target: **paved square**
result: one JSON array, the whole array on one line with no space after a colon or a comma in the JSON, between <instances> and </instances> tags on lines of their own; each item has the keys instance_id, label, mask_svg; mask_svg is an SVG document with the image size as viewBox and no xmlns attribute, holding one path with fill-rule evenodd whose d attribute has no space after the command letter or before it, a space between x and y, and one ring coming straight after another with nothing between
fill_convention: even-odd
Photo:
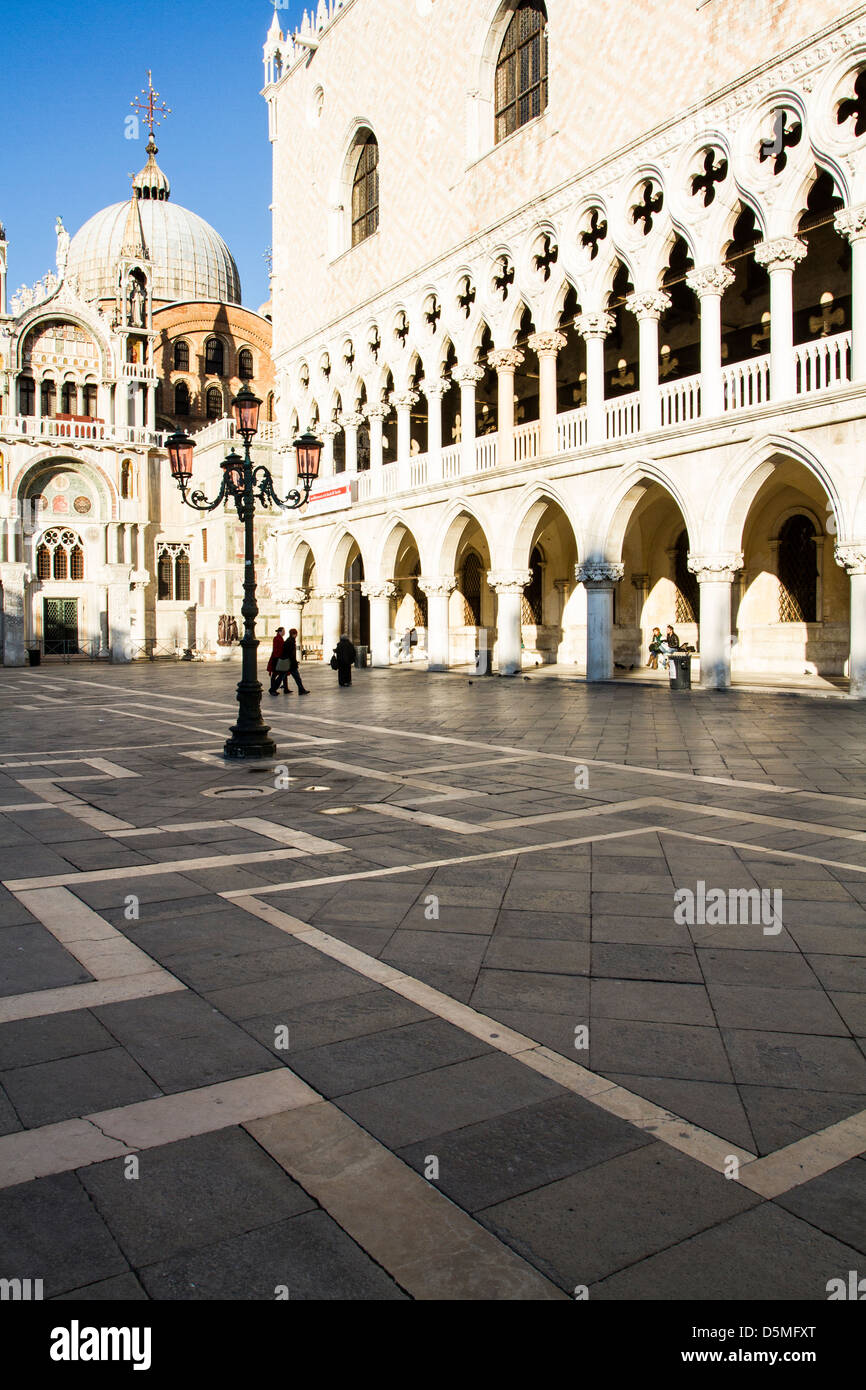
<instances>
[{"instance_id":1,"label":"paved square","mask_svg":"<svg viewBox=\"0 0 866 1390\"><path fill-rule=\"evenodd\" d=\"M0 1276L45 1279L47 1297L190 1299L466 1299L630 1298L826 1299L826 1286L866 1256L866 750L861 709L846 700L581 683L557 678L476 679L403 670L361 672L347 691L322 667L304 674L313 698L268 700L279 756L266 766L227 765L217 755L234 708L235 667L138 665L127 669L76 663L0 672L0 963ZM44 692L63 705L35 707Z\"/></svg>"}]
</instances>

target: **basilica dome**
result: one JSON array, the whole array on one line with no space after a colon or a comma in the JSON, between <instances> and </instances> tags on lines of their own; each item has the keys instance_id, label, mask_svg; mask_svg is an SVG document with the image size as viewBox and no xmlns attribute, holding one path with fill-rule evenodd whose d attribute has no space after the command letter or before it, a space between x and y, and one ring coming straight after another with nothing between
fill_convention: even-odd
<instances>
[{"instance_id":1,"label":"basilica dome","mask_svg":"<svg viewBox=\"0 0 866 1390\"><path fill-rule=\"evenodd\" d=\"M208 223L191 211L170 202L170 183L155 161L156 148L151 139L148 145L148 165L133 179L133 198L136 202L145 246L153 268L153 301L162 302L213 300L229 304L241 304L241 287L237 267L226 243ZM86 300L114 299L116 293L118 260L121 254L130 217L131 201L116 203L93 215L70 240L66 272L67 279L76 278L80 296Z\"/></svg>"}]
</instances>

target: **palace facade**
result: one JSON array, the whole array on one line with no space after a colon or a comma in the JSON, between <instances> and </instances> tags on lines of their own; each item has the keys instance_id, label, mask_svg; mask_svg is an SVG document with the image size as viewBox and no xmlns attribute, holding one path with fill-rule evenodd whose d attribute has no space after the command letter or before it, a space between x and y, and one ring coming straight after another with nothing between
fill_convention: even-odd
<instances>
[{"instance_id":1,"label":"palace facade","mask_svg":"<svg viewBox=\"0 0 866 1390\"><path fill-rule=\"evenodd\" d=\"M274 528L271 591L284 619L327 653L342 629L371 646L374 665L395 659L394 635L415 626L434 670L464 663L487 644L503 674L537 662L568 662L594 681L643 663L652 628L670 623L698 648L702 684L722 688L736 675L848 677L852 695L866 692L866 6L830 0L666 0L665 5L576 5L560 0L323 0L295 37L281 33L276 12L265 46L265 95L273 153L273 355L280 436L311 427L325 438L323 476L308 509Z\"/></svg>"}]
</instances>

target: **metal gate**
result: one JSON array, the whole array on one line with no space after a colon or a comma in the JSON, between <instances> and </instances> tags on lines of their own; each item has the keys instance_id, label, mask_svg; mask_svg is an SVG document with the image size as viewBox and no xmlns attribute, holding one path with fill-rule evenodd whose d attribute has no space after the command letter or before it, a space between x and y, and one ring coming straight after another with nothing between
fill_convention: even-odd
<instances>
[{"instance_id":1,"label":"metal gate","mask_svg":"<svg viewBox=\"0 0 866 1390\"><path fill-rule=\"evenodd\" d=\"M43 598L43 645L45 655L70 655L79 653L78 612L78 599L65 599Z\"/></svg>"}]
</instances>

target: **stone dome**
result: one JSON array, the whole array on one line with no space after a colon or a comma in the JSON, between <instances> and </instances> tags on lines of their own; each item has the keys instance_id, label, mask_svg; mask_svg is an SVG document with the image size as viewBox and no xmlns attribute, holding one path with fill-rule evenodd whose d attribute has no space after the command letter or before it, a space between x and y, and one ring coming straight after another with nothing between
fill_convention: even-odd
<instances>
[{"instance_id":1,"label":"stone dome","mask_svg":"<svg viewBox=\"0 0 866 1390\"><path fill-rule=\"evenodd\" d=\"M147 166L133 180L133 198L137 200L144 240L153 268L152 296L155 302L211 300L231 304L241 304L241 288L237 266L226 243L208 223L191 211L170 202L170 183L155 161L156 147L149 141ZM122 251L130 210L130 201L113 204L92 216L70 241L66 272L67 280L76 277L80 296L86 300L115 298L117 283L117 263Z\"/></svg>"}]
</instances>

